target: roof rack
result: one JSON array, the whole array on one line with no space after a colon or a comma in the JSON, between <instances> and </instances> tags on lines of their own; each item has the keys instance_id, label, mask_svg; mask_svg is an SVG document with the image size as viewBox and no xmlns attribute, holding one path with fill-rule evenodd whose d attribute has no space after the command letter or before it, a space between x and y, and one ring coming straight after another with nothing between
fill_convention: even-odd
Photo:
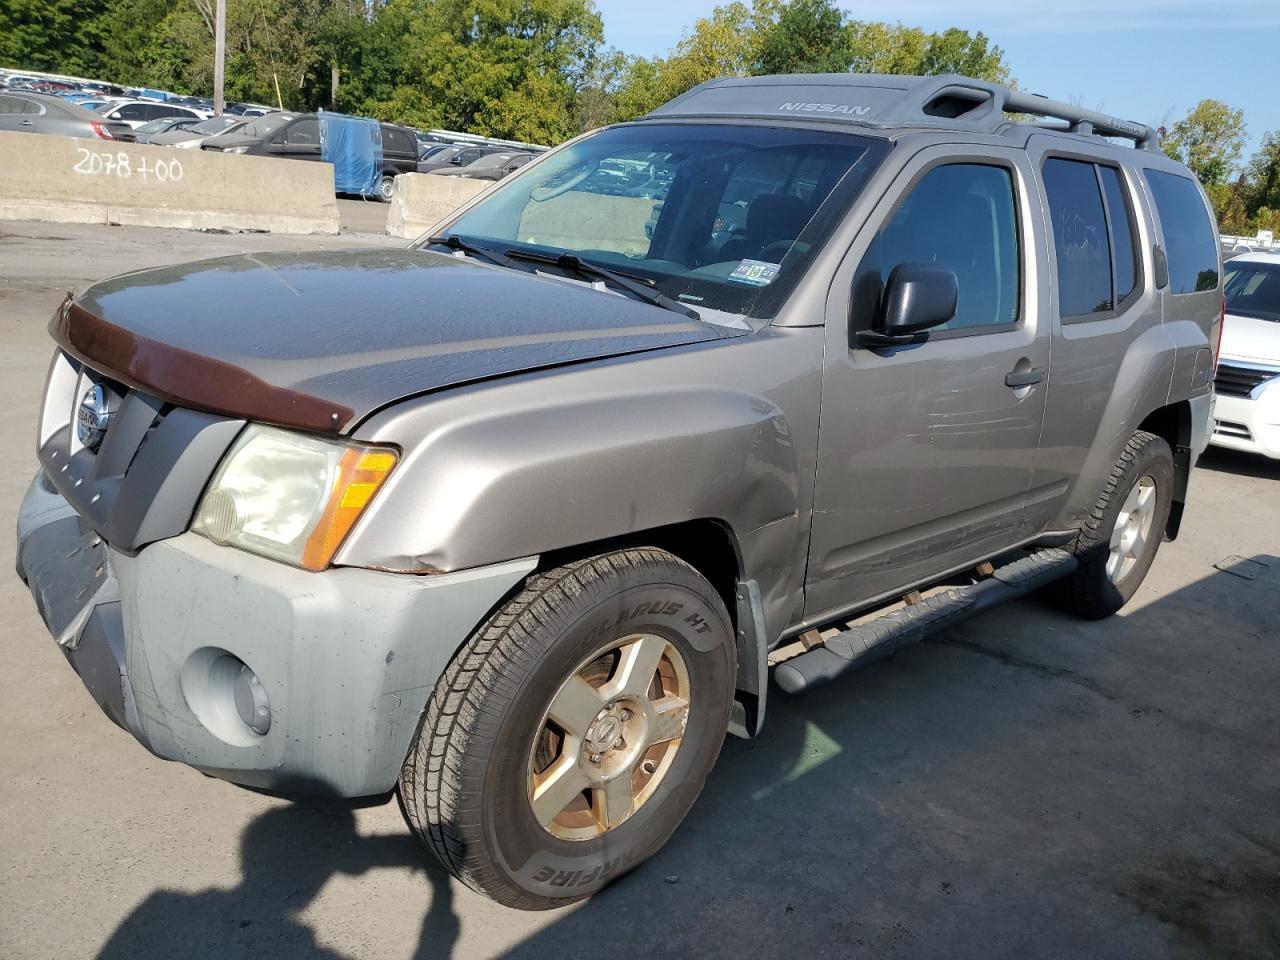
<instances>
[{"instance_id":1,"label":"roof rack","mask_svg":"<svg viewBox=\"0 0 1280 960\"><path fill-rule=\"evenodd\" d=\"M1129 139L1140 149L1157 150L1157 134L1152 127L989 82L953 74L929 77L850 73L846 74L808 74L722 78L702 83L640 119L707 117L777 118L784 115L879 127L905 126L965 130L977 133L999 133L1012 126L1008 113L1066 122L1068 133Z\"/></svg>"}]
</instances>

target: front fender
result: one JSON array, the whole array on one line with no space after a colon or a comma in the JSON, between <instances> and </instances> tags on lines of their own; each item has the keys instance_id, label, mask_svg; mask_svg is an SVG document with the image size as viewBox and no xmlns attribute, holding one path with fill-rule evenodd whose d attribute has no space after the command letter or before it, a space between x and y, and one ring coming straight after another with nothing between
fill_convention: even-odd
<instances>
[{"instance_id":1,"label":"front fender","mask_svg":"<svg viewBox=\"0 0 1280 960\"><path fill-rule=\"evenodd\" d=\"M798 364L788 376L787 349L758 351L758 338L742 338L745 347L655 353L624 360L527 376L451 391L388 412L360 435L402 445L406 456L336 559L341 564L420 573L457 570L512 557L533 555L696 519L716 519L727 525L740 543L754 540L789 546L798 540L805 491L811 489L812 449L816 444L816 409L801 450L777 395L806 390L816 407L816 364ZM739 388L735 382L768 385L761 391ZM768 360L775 362L767 375L753 367Z\"/></svg>"}]
</instances>

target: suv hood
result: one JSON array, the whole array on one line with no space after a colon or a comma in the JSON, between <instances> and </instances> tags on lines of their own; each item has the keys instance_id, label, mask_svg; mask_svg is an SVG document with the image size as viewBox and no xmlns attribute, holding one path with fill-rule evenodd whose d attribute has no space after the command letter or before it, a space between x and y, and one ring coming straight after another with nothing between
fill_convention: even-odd
<instances>
[{"instance_id":1,"label":"suv hood","mask_svg":"<svg viewBox=\"0 0 1280 960\"><path fill-rule=\"evenodd\" d=\"M742 335L750 331L725 328L586 286L427 251L396 249L242 255L136 272L100 282L58 309L50 331L66 351L118 380L181 405L234 416L331 433L344 432L381 407L410 396L453 385L542 368Z\"/></svg>"},{"instance_id":2,"label":"suv hood","mask_svg":"<svg viewBox=\"0 0 1280 960\"><path fill-rule=\"evenodd\" d=\"M1225 317L1222 335L1221 356L1267 364L1280 365L1280 322L1236 315L1228 312Z\"/></svg>"}]
</instances>

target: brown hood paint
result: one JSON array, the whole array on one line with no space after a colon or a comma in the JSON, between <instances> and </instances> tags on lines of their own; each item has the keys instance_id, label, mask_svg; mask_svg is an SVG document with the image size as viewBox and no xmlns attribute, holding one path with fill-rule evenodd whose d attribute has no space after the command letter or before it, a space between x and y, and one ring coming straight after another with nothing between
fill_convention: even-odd
<instances>
[{"instance_id":1,"label":"brown hood paint","mask_svg":"<svg viewBox=\"0 0 1280 960\"><path fill-rule=\"evenodd\" d=\"M61 347L96 369L171 402L213 412L321 432L341 433L389 403L436 389L531 370L719 339L739 333L589 287L420 250L407 249L243 255L136 272L100 282L60 307L49 328Z\"/></svg>"}]
</instances>

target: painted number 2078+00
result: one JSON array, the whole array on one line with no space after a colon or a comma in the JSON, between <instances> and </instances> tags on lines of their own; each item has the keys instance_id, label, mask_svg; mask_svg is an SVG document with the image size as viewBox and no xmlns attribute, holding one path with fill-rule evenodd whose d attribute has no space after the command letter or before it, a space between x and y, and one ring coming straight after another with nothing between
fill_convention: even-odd
<instances>
[{"instance_id":1,"label":"painted number 2078+00","mask_svg":"<svg viewBox=\"0 0 1280 960\"><path fill-rule=\"evenodd\" d=\"M114 176L127 179L137 176L143 180L153 179L159 182L179 182L183 176L183 169L179 159L153 159L143 156L134 159L125 151L111 152L94 151L84 148L76 148L81 157L73 169L77 174Z\"/></svg>"}]
</instances>

